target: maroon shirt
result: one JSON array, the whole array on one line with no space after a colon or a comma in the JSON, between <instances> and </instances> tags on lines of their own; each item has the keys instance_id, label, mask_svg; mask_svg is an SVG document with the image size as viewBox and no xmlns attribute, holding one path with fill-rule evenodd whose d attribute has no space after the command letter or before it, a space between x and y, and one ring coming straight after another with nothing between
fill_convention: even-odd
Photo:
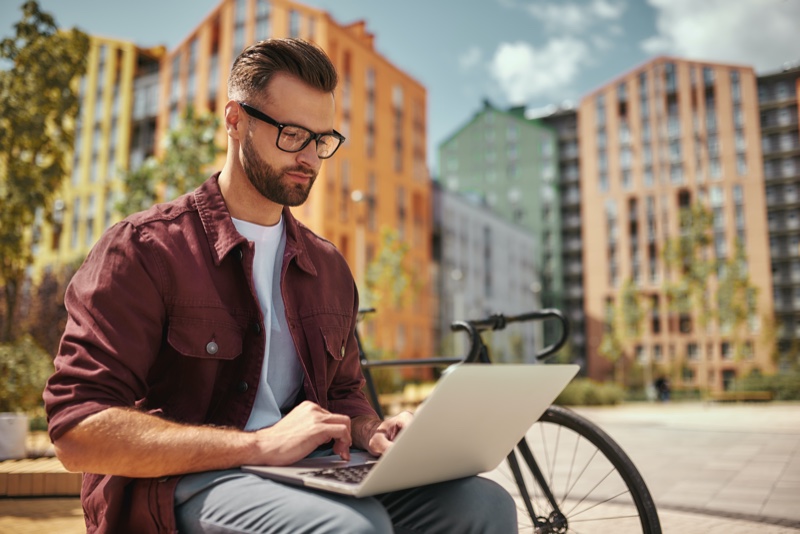
<instances>
[{"instance_id":1,"label":"maroon shirt","mask_svg":"<svg viewBox=\"0 0 800 534\"><path fill-rule=\"evenodd\" d=\"M254 249L233 225L215 175L192 193L132 216L106 231L71 282L65 297L69 318L55 363L55 371L44 392L51 439L56 440L86 417L110 407L130 407L181 423L244 428L254 403L265 347L265 337L252 274ZM286 243L281 272L281 287L288 325L304 371L303 396L329 410L350 416L375 414L361 391L363 384L354 332L358 300L351 272L337 249L295 220L288 209L284 209ZM179 477L144 479L84 474L81 496L88 532L139 533L176 532L172 497Z\"/></svg>"}]
</instances>

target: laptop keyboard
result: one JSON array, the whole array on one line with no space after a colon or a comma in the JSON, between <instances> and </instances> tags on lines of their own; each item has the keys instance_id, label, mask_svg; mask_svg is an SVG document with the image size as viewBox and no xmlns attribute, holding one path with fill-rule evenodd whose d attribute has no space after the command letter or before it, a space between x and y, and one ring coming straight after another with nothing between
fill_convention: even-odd
<instances>
[{"instance_id":1,"label":"laptop keyboard","mask_svg":"<svg viewBox=\"0 0 800 534\"><path fill-rule=\"evenodd\" d=\"M329 468L325 469L300 473L300 475L327 479L350 484L359 484L374 466L375 462L366 464L344 467Z\"/></svg>"}]
</instances>

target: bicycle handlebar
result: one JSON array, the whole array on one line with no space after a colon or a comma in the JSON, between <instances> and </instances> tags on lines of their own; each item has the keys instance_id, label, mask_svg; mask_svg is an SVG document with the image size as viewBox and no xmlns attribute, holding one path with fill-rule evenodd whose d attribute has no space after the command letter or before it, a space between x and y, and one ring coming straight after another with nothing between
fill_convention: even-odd
<instances>
[{"instance_id":1,"label":"bicycle handlebar","mask_svg":"<svg viewBox=\"0 0 800 534\"><path fill-rule=\"evenodd\" d=\"M470 349L465 358L439 358L368 362L362 351L360 355L362 366L368 367L441 364L462 362L473 363L481 361L481 351L485 348L480 333L489 330L503 330L508 324L536 320L557 319L561 324L561 336L556 342L536 353L535 359L542 360L550 356L561 348L565 344L570 332L569 322L560 310L551 308L533 311L517 315L494 314L484 319L452 322L451 327L452 331L464 330L470 337ZM359 320L368 314L376 312L375 308L365 308L358 310Z\"/></svg>"},{"instance_id":2,"label":"bicycle handlebar","mask_svg":"<svg viewBox=\"0 0 800 534\"><path fill-rule=\"evenodd\" d=\"M503 330L509 323L520 322L525 322L533 320L544 320L554 318L561 322L561 336L556 342L538 352L534 357L538 360L543 360L559 350L566 342L570 330L568 321L561 311L551 308L510 316L502 314L494 314L485 319L465 321L457 321L451 324L451 330L455 331L462 330L466 331L470 337L471 344L469 353L463 361L471 363L479 361L483 343L479 333L489 330Z\"/></svg>"}]
</instances>

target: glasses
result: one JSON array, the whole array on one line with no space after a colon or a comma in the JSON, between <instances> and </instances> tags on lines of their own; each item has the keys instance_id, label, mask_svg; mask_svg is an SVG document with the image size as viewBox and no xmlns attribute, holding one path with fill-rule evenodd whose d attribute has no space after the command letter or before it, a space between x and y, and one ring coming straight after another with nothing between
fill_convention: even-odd
<instances>
[{"instance_id":1,"label":"glasses","mask_svg":"<svg viewBox=\"0 0 800 534\"><path fill-rule=\"evenodd\" d=\"M331 158L345 140L345 137L335 130L331 133L315 133L303 127L295 125L282 124L255 108L244 102L238 102L248 115L274 126L278 129L278 135L276 141L276 145L280 150L291 153L302 151L312 140L316 142L316 154L321 159Z\"/></svg>"}]
</instances>

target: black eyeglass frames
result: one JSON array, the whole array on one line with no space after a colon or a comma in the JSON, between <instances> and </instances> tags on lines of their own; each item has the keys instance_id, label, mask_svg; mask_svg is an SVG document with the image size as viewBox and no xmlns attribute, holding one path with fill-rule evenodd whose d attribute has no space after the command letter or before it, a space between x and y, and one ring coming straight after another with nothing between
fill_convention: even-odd
<instances>
[{"instance_id":1,"label":"black eyeglass frames","mask_svg":"<svg viewBox=\"0 0 800 534\"><path fill-rule=\"evenodd\" d=\"M302 151L311 141L316 141L317 155L320 159L331 158L345 140L344 136L335 130L331 133L316 133L300 126L280 123L266 114L244 102L237 102L247 114L270 125L275 126L278 130L276 145L279 149L291 153Z\"/></svg>"}]
</instances>

